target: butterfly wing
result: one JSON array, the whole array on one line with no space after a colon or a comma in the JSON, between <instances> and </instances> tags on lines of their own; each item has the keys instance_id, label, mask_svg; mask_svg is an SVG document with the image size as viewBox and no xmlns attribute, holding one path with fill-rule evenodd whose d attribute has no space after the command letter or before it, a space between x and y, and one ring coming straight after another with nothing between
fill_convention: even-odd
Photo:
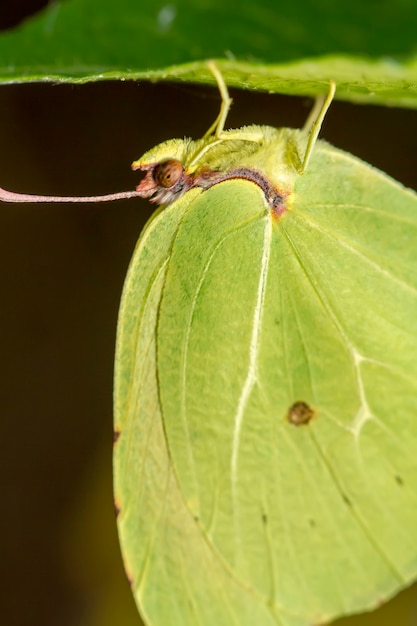
<instances>
[{"instance_id":1,"label":"butterfly wing","mask_svg":"<svg viewBox=\"0 0 417 626\"><path fill-rule=\"evenodd\" d=\"M417 289L415 268L417 260L417 196L355 158L319 143L306 175L298 180L287 213L275 220L257 186L241 179L224 182L203 193L188 193L155 220L144 234L128 275L120 316L116 384L116 429L121 432L115 451L116 497L120 508L119 525L126 565L139 606L150 623L269 625L299 626L370 608L412 580L416 574L417 509L416 504L417 464L413 453L417 431ZM294 407L307 406L309 419L297 426L292 418Z\"/></svg>"}]
</instances>

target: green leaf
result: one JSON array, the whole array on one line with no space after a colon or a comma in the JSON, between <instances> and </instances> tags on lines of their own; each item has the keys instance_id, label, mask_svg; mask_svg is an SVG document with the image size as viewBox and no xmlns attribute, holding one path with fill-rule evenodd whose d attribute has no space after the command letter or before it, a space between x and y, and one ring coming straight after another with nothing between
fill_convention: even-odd
<instances>
[{"instance_id":1,"label":"green leaf","mask_svg":"<svg viewBox=\"0 0 417 626\"><path fill-rule=\"evenodd\" d=\"M317 94L331 78L338 83L338 98L356 101L376 102L415 107L417 102L417 62L415 56L415 25L417 21L417 6L414 0L388 1L360 5L356 3L301 0L277 5L275 0L240 2L178 0L174 3L158 1L146 7L134 0L101 0L73 0L53 3L43 14L0 38L0 82L48 80L74 82L109 79L183 80L197 82L213 82L202 60L215 57L229 85L293 94Z\"/></svg>"},{"instance_id":2,"label":"green leaf","mask_svg":"<svg viewBox=\"0 0 417 626\"><path fill-rule=\"evenodd\" d=\"M417 195L356 158L319 141L304 176L296 172L306 138L301 131L248 127L194 143L180 140L163 143L137 161L146 170L168 158L183 161L186 178L238 170L245 179L257 168L252 181L233 178L206 189L192 188L151 220L141 237L130 266L120 310L116 364L115 411L117 441L115 451L115 488L122 551L138 605L148 625L302 626L369 609L407 585L417 577L417 461L415 456L417 399ZM272 208L266 201L259 172L278 189L280 202Z\"/></svg>"}]
</instances>

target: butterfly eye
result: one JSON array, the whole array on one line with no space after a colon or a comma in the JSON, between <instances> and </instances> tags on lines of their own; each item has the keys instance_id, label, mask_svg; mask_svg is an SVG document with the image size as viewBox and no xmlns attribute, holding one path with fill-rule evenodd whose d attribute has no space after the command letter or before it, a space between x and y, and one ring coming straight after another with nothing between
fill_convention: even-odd
<instances>
[{"instance_id":1,"label":"butterfly eye","mask_svg":"<svg viewBox=\"0 0 417 626\"><path fill-rule=\"evenodd\" d=\"M183 164L178 160L172 159L159 164L155 167L154 174L154 179L157 184L165 188L169 188L175 185L179 181L183 174Z\"/></svg>"}]
</instances>

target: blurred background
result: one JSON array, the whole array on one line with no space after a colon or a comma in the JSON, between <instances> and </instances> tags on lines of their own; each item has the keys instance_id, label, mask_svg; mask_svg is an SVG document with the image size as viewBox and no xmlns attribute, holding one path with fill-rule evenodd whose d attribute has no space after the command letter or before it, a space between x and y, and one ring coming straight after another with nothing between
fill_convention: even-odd
<instances>
[{"instance_id":1,"label":"blurred background","mask_svg":"<svg viewBox=\"0 0 417 626\"><path fill-rule=\"evenodd\" d=\"M0 473L2 505L0 520L0 623L9 626L141 626L123 570L118 545L112 495L112 385L114 346L118 306L125 273L139 233L152 211L149 204L137 199L109 204L84 205L0 204L0 347ZM79 86L36 84L0 86L0 185L15 191L59 195L95 195L134 188L140 178L130 170L130 163L159 141L176 136L202 136L218 112L219 98L215 89L179 85L119 82ZM358 106L335 102L329 112L321 135L330 142L366 160L417 190L417 111ZM234 105L228 121L229 128L251 123L300 127L312 106L309 100L233 90ZM417 626L417 590L412 587L374 613L338 621L339 626ZM0 8L0 28L16 24L29 8L36 9L42 2L15 2L11 10Z\"/></svg>"}]
</instances>

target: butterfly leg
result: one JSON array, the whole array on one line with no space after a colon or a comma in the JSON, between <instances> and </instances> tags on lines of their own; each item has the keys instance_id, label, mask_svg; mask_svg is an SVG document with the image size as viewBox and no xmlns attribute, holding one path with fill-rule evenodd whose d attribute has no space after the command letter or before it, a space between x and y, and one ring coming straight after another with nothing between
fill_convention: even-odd
<instances>
[{"instance_id":1,"label":"butterfly leg","mask_svg":"<svg viewBox=\"0 0 417 626\"><path fill-rule=\"evenodd\" d=\"M313 107L302 130L308 136L306 148L299 173L302 174L306 171L312 152L320 131L324 118L331 103L334 97L336 89L336 85L334 81L330 81L330 86L327 96L322 95L317 97Z\"/></svg>"},{"instance_id":2,"label":"butterfly leg","mask_svg":"<svg viewBox=\"0 0 417 626\"><path fill-rule=\"evenodd\" d=\"M214 122L205 134L203 138L207 138L211 135L214 134L216 138L220 138L232 103L226 84L222 75L214 61L208 61L207 66L215 78L222 100L219 114Z\"/></svg>"}]
</instances>

